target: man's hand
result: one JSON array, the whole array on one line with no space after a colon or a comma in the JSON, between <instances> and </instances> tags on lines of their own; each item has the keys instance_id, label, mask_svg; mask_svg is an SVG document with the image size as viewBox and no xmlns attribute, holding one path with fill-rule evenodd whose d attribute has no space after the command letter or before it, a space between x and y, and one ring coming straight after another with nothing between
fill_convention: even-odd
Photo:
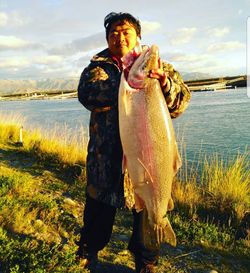
<instances>
[{"instance_id":1,"label":"man's hand","mask_svg":"<svg viewBox=\"0 0 250 273\"><path fill-rule=\"evenodd\" d=\"M166 73L163 69L162 61L159 60L159 67L158 69L154 69L149 72L149 77L158 79L160 81L161 87L165 89L170 90L170 85L171 85L170 81L168 77L168 73Z\"/></svg>"}]
</instances>

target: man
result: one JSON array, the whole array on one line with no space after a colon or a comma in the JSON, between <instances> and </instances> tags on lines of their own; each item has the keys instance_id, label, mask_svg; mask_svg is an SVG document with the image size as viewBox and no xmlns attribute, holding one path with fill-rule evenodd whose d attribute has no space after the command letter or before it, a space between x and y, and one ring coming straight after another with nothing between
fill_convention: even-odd
<instances>
[{"instance_id":1,"label":"man","mask_svg":"<svg viewBox=\"0 0 250 273\"><path fill-rule=\"evenodd\" d=\"M116 211L117 208L123 207L125 203L122 167L122 161L123 153L119 135L118 114L118 93L120 81L120 77L123 69L122 62L122 57L135 48L141 36L141 29L140 22L130 14L126 13L116 13L112 12L105 17L104 24L106 31L106 37L108 48L94 56L88 66L82 73L78 88L78 96L79 100L87 109L91 111L87 163L87 174L86 203L84 211L84 225L81 231L81 237L77 254L81 259L81 264L86 267L91 260L95 260L99 250L103 249L110 239ZM159 79L171 116L176 117L183 112L186 108L190 99L190 92L178 73L173 68L170 64L165 63L161 63L160 68L151 72L150 77ZM135 260L136 272L140 273L147 272L155 272L155 269L159 254L159 249L153 251L146 248L141 241L141 233L140 229L141 213L137 213L133 211L134 222L133 227L133 233L129 243L129 250L134 254Z\"/></svg>"}]
</instances>

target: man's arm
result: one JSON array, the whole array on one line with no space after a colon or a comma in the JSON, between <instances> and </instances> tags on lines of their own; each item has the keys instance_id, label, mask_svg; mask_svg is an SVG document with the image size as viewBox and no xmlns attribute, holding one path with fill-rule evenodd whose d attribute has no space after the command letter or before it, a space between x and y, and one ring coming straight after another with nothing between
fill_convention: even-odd
<instances>
[{"instance_id":1,"label":"man's arm","mask_svg":"<svg viewBox=\"0 0 250 273\"><path fill-rule=\"evenodd\" d=\"M185 111L188 105L191 98L191 93L187 85L185 84L184 83L182 78L178 71L174 70L173 66L172 65L167 63L163 63L163 69L164 71L167 75L169 82L164 88L163 86L163 92L172 118L175 118Z\"/></svg>"},{"instance_id":2,"label":"man's arm","mask_svg":"<svg viewBox=\"0 0 250 273\"><path fill-rule=\"evenodd\" d=\"M78 88L78 99L88 110L93 111L100 109L100 110L109 107L113 106L117 100L117 95L115 91L116 90L115 86L116 82L112 81L107 73L102 67L98 66L89 66L83 70L79 83Z\"/></svg>"},{"instance_id":3,"label":"man's arm","mask_svg":"<svg viewBox=\"0 0 250 273\"><path fill-rule=\"evenodd\" d=\"M150 76L159 79L161 84L163 92L171 117L175 118L185 111L188 105L191 98L191 94L189 89L187 85L185 85L179 73L175 70L171 64L164 62L160 62L160 68L155 70L151 71Z\"/></svg>"}]
</instances>

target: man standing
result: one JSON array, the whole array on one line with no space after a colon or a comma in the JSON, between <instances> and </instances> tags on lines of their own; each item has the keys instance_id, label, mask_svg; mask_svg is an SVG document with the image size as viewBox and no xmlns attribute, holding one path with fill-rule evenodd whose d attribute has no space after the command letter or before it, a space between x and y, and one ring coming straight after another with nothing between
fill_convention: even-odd
<instances>
[{"instance_id":1,"label":"man standing","mask_svg":"<svg viewBox=\"0 0 250 273\"><path fill-rule=\"evenodd\" d=\"M119 134L118 113L118 94L121 74L123 69L122 62L122 57L135 48L141 36L141 26L139 21L129 13L116 13L112 12L105 17L104 24L108 48L95 55L91 60L90 64L82 72L78 88L78 96L79 100L87 109L91 111L87 163L87 176L86 203L84 211L84 225L81 231L81 237L77 254L83 266L87 266L91 261L97 258L98 251L104 248L110 239L116 211L117 208L123 207L125 203L122 167L122 161L123 153ZM162 63L160 68L150 73L150 77L159 79L171 117L175 118L185 110L191 97L189 89L183 82L178 72L177 73L169 63ZM133 227L133 233L128 247L135 257L136 272L140 273L147 272L155 272L156 265L159 255L159 249L153 251L145 247L142 243L140 225L142 219L141 214L133 211L134 222Z\"/></svg>"}]
</instances>

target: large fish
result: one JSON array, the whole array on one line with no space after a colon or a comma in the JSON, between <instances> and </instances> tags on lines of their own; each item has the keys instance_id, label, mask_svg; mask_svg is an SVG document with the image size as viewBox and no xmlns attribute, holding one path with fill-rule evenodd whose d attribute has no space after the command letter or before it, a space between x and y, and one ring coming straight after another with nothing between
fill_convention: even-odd
<instances>
[{"instance_id":1,"label":"large fish","mask_svg":"<svg viewBox=\"0 0 250 273\"><path fill-rule=\"evenodd\" d=\"M162 91L159 80L148 77L150 70L159 68L159 51L157 46L155 44L150 48L146 48L139 54L132 52L128 53L123 60L125 69L121 77L119 92L119 123L121 140L124 154L123 167L127 170L133 186L136 212L143 211L143 221L142 232L144 243L147 247L152 248L158 247L161 242L166 242L174 246L176 245L176 236L167 217L167 211L173 209L173 202L171 197L172 183L174 177L181 164L171 118Z\"/></svg>"}]
</instances>

